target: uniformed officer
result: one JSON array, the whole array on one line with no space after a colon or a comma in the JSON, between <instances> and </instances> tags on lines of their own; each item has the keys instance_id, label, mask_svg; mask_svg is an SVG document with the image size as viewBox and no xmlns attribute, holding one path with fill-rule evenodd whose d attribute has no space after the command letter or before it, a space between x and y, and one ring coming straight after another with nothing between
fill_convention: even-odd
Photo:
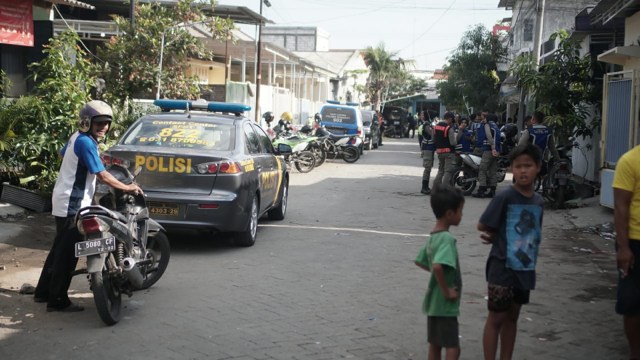
<instances>
[{"instance_id":1,"label":"uniformed officer","mask_svg":"<svg viewBox=\"0 0 640 360\"><path fill-rule=\"evenodd\" d=\"M422 186L421 193L427 195L431 193L429 186L431 170L433 166L435 147L433 136L434 129L428 121L423 121L419 128L419 138L422 138L421 145L421 156L423 160L423 167L424 167L422 179ZM420 115L422 120L424 120L424 111Z\"/></svg>"},{"instance_id":2,"label":"uniformed officer","mask_svg":"<svg viewBox=\"0 0 640 360\"><path fill-rule=\"evenodd\" d=\"M543 124L544 118L544 114L539 111L535 111L526 130L522 132L519 140L518 145L530 142L538 146L544 155L548 156L546 150L548 149L555 158L558 158L559 154L556 147L552 131L550 128Z\"/></svg>"},{"instance_id":3,"label":"uniformed officer","mask_svg":"<svg viewBox=\"0 0 640 360\"><path fill-rule=\"evenodd\" d=\"M494 114L487 114L483 121L483 126L479 128L476 138L476 148L482 148L482 159L480 164L478 177L479 187L476 193L471 196L478 198L490 198L494 197L497 184L497 160L501 150L501 140L499 128L497 124L497 116Z\"/></svg>"},{"instance_id":4,"label":"uniformed officer","mask_svg":"<svg viewBox=\"0 0 640 360\"><path fill-rule=\"evenodd\" d=\"M435 189L442 184L450 185L455 167L455 156L456 134L452 126L451 127L455 115L451 112L446 112L444 115L444 119L438 122L434 129L434 142L439 162L438 172L434 181L434 189Z\"/></svg>"}]
</instances>

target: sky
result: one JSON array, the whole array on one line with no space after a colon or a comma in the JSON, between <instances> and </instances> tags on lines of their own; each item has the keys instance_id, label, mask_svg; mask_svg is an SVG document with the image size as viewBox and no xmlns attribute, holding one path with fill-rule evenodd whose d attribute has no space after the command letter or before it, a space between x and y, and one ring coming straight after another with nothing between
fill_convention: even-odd
<instances>
[{"instance_id":1,"label":"sky","mask_svg":"<svg viewBox=\"0 0 640 360\"><path fill-rule=\"evenodd\" d=\"M404 59L414 59L418 69L425 70L441 69L446 62L447 56L456 48L465 32L473 25L481 23L488 29L504 18L512 16L511 12L498 7L499 0L269 0L271 7L263 6L263 16L281 26L309 26L318 27L330 33L330 49L363 49L383 43L386 50ZM218 0L218 4L245 6L259 14L260 0ZM245 26L240 28L252 37L255 33L254 26L249 28Z\"/></svg>"}]
</instances>

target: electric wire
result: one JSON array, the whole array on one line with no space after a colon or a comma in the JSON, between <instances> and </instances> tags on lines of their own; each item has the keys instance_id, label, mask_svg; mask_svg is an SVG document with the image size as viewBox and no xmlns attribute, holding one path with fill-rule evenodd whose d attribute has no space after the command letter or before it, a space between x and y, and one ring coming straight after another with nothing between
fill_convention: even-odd
<instances>
[{"instance_id":1,"label":"electric wire","mask_svg":"<svg viewBox=\"0 0 640 360\"><path fill-rule=\"evenodd\" d=\"M66 20L62 15L59 10L56 4L53 4L53 7L56 11L58 15L63 21L69 30L70 30L77 34L77 32L70 26ZM83 47L86 51L88 53L93 57L103 63L105 63L105 61L100 58L96 55L91 52L86 45L82 40L83 39L79 39L79 41L82 45Z\"/></svg>"}]
</instances>

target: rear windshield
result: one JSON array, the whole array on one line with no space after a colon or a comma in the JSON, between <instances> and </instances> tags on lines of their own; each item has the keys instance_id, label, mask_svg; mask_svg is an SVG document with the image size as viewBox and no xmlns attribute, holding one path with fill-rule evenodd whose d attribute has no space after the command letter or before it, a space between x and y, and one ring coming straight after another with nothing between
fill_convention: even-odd
<instances>
[{"instance_id":1,"label":"rear windshield","mask_svg":"<svg viewBox=\"0 0 640 360\"><path fill-rule=\"evenodd\" d=\"M210 150L227 151L233 150L235 146L235 127L233 124L190 121L177 121L154 119L146 119L133 125L133 127L122 141L123 145L152 146L162 146L166 147Z\"/></svg>"},{"instance_id":2,"label":"rear windshield","mask_svg":"<svg viewBox=\"0 0 640 360\"><path fill-rule=\"evenodd\" d=\"M352 108L332 107L323 107L321 111L322 121L330 123L335 123L356 124L356 110Z\"/></svg>"},{"instance_id":3,"label":"rear windshield","mask_svg":"<svg viewBox=\"0 0 640 360\"><path fill-rule=\"evenodd\" d=\"M363 119L363 125L367 126L371 125L373 117L373 113L369 111L363 111L361 112Z\"/></svg>"}]
</instances>

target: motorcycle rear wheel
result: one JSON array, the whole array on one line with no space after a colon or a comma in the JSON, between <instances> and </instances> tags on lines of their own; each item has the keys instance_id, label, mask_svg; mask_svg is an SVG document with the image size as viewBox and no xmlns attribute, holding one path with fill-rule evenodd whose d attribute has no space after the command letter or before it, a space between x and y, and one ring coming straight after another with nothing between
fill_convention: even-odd
<instances>
[{"instance_id":1,"label":"motorcycle rear wheel","mask_svg":"<svg viewBox=\"0 0 640 360\"><path fill-rule=\"evenodd\" d=\"M342 151L342 156L344 161L348 163L354 163L358 160L360 156L360 152L358 148L352 145L345 147Z\"/></svg>"},{"instance_id":2,"label":"motorcycle rear wheel","mask_svg":"<svg viewBox=\"0 0 640 360\"><path fill-rule=\"evenodd\" d=\"M311 171L315 166L315 157L313 153L309 151L301 151L294 160L294 164L297 170L301 173L307 173Z\"/></svg>"},{"instance_id":3,"label":"motorcycle rear wheel","mask_svg":"<svg viewBox=\"0 0 640 360\"><path fill-rule=\"evenodd\" d=\"M469 180L466 178L463 170L457 170L454 174L452 178L453 184L454 186L462 191L464 195L471 195L473 191L476 187L477 181L475 180Z\"/></svg>"},{"instance_id":4,"label":"motorcycle rear wheel","mask_svg":"<svg viewBox=\"0 0 640 360\"><path fill-rule=\"evenodd\" d=\"M91 273L91 286L97 311L100 317L104 323L110 326L115 324L121 319L121 292L119 291L109 275L108 270L104 269L101 272Z\"/></svg>"},{"instance_id":5,"label":"motorcycle rear wheel","mask_svg":"<svg viewBox=\"0 0 640 360\"><path fill-rule=\"evenodd\" d=\"M154 236L150 236L147 241L147 259L152 260L151 264L142 267L141 272L146 273L146 277L141 288L142 289L147 289L156 283L164 273L168 265L170 257L170 244L166 234L162 232L158 232Z\"/></svg>"}]
</instances>

